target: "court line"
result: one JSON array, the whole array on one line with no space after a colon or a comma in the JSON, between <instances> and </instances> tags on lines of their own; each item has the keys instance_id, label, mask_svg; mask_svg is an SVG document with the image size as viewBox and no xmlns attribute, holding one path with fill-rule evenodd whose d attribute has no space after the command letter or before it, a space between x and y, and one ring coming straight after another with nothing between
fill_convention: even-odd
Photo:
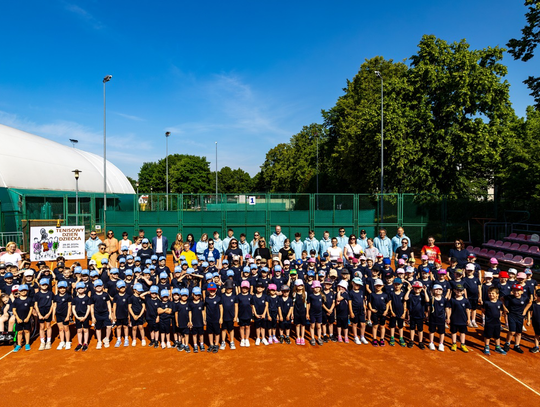
<instances>
[{"instance_id":1,"label":"court line","mask_svg":"<svg viewBox=\"0 0 540 407\"><path fill-rule=\"evenodd\" d=\"M4 355L5 356L0 357L0 360L4 359L6 357L10 354L14 352L14 350L11 350L11 351Z\"/></svg>"},{"instance_id":2,"label":"court line","mask_svg":"<svg viewBox=\"0 0 540 407\"><path fill-rule=\"evenodd\" d=\"M540 393L521 381L494 363L482 355L476 354L480 357L510 377L527 388L534 393L540 397Z\"/></svg>"}]
</instances>

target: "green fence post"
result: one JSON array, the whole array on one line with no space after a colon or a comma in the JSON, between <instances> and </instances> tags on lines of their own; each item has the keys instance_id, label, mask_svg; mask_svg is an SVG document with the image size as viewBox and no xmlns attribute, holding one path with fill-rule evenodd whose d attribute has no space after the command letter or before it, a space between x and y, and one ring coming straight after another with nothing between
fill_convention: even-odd
<instances>
[{"instance_id":1,"label":"green fence post","mask_svg":"<svg viewBox=\"0 0 540 407\"><path fill-rule=\"evenodd\" d=\"M266 225L265 226L265 234L268 238L268 240L270 235L269 233L271 229L271 224L270 207L270 203L271 195L268 193L265 194L266 208L265 221Z\"/></svg>"},{"instance_id":2,"label":"green fence post","mask_svg":"<svg viewBox=\"0 0 540 407\"><path fill-rule=\"evenodd\" d=\"M354 194L353 199L353 233L357 236L359 236L359 230L360 232L359 223L359 196L358 194Z\"/></svg>"},{"instance_id":3,"label":"green fence post","mask_svg":"<svg viewBox=\"0 0 540 407\"><path fill-rule=\"evenodd\" d=\"M314 194L309 194L309 205L310 211L309 209L310 230L315 230L315 223L316 203L316 199Z\"/></svg>"}]
</instances>

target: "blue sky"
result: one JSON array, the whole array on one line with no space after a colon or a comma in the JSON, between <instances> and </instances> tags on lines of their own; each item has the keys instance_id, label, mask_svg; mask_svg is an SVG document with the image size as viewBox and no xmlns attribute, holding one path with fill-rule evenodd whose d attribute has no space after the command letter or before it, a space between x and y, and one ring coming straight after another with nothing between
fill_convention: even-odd
<instances>
[{"instance_id":1,"label":"blue sky","mask_svg":"<svg viewBox=\"0 0 540 407\"><path fill-rule=\"evenodd\" d=\"M398 61L412 56L423 34L433 34L449 42L466 38L473 48L504 46L511 37L518 37L525 23L523 2L506 0L385 2L322 1L222 2L124 1L41 1L2 2L0 9L0 34L3 40L0 63L0 122L69 145L69 138L79 139L78 148L102 155L103 109L102 78L109 73L114 77L107 85L107 157L127 175L135 178L142 163L165 157L165 131L171 131L169 153L183 153L207 156L213 170L215 166L215 141L219 148L218 166L242 167L252 175L257 173L267 151L280 142L286 142L305 125L322 121L320 111L334 106L347 80L356 74L363 61L378 55ZM526 106L533 102L522 82L527 76L540 72L540 55L525 64L506 55L504 62L509 69L511 100L518 115L524 115Z\"/></svg>"}]
</instances>

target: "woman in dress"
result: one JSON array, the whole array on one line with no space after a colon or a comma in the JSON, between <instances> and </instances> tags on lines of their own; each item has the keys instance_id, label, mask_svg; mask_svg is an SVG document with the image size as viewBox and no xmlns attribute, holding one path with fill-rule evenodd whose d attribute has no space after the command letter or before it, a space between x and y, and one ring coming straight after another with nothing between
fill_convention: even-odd
<instances>
[{"instance_id":1,"label":"woman in dress","mask_svg":"<svg viewBox=\"0 0 540 407\"><path fill-rule=\"evenodd\" d=\"M109 264L111 268L117 268L117 261L119 250L119 244L118 240L114 237L114 233L111 229L107 232L107 236L103 243L105 243L106 247L106 251L109 255Z\"/></svg>"},{"instance_id":2,"label":"woman in dress","mask_svg":"<svg viewBox=\"0 0 540 407\"><path fill-rule=\"evenodd\" d=\"M180 261L179 259L181 254L183 250L184 243L183 241L182 234L181 233L177 233L176 238L171 247L171 251L173 255L173 260L175 265L179 265Z\"/></svg>"}]
</instances>

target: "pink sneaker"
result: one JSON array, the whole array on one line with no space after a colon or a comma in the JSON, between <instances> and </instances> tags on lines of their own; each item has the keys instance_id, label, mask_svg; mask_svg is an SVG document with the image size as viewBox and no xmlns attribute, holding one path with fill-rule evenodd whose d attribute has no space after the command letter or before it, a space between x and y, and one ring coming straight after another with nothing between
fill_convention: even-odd
<instances>
[{"instance_id":1,"label":"pink sneaker","mask_svg":"<svg viewBox=\"0 0 540 407\"><path fill-rule=\"evenodd\" d=\"M349 342L349 338L347 337L344 338L344 343L348 344Z\"/></svg>"},{"instance_id":2,"label":"pink sneaker","mask_svg":"<svg viewBox=\"0 0 540 407\"><path fill-rule=\"evenodd\" d=\"M277 339L278 338L274 336L273 339L273 340L275 344L279 344L281 342Z\"/></svg>"},{"instance_id":3,"label":"pink sneaker","mask_svg":"<svg viewBox=\"0 0 540 407\"><path fill-rule=\"evenodd\" d=\"M342 343L343 341L343 339L341 335L339 335L338 338L338 342Z\"/></svg>"},{"instance_id":4,"label":"pink sneaker","mask_svg":"<svg viewBox=\"0 0 540 407\"><path fill-rule=\"evenodd\" d=\"M305 344L305 339L303 338L301 338L301 345L304 346Z\"/></svg>"},{"instance_id":5,"label":"pink sneaker","mask_svg":"<svg viewBox=\"0 0 540 407\"><path fill-rule=\"evenodd\" d=\"M298 337L296 340L296 345L301 345L301 341Z\"/></svg>"}]
</instances>

